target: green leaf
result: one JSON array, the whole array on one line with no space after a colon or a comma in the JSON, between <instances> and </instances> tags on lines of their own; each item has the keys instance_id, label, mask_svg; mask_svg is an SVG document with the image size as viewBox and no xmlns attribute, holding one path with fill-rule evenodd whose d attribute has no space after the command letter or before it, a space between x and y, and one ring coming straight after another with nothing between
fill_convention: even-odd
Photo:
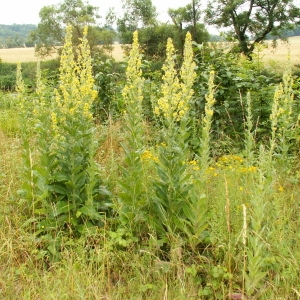
<instances>
[{"instance_id":1,"label":"green leaf","mask_svg":"<svg viewBox=\"0 0 300 300\"><path fill-rule=\"evenodd\" d=\"M57 172L53 177L54 181L63 182L69 180L69 175L65 173L61 172Z\"/></svg>"},{"instance_id":2,"label":"green leaf","mask_svg":"<svg viewBox=\"0 0 300 300\"><path fill-rule=\"evenodd\" d=\"M80 212L86 216L90 217L90 218L98 220L101 219L101 215L96 211L94 207L90 206L91 207L84 206L82 207L78 210L76 214L79 212Z\"/></svg>"},{"instance_id":3,"label":"green leaf","mask_svg":"<svg viewBox=\"0 0 300 300\"><path fill-rule=\"evenodd\" d=\"M69 213L70 209L71 209L71 205L68 202L64 201L58 201L55 206L55 213L52 215L57 216L63 213Z\"/></svg>"},{"instance_id":4,"label":"green leaf","mask_svg":"<svg viewBox=\"0 0 300 300\"><path fill-rule=\"evenodd\" d=\"M66 188L60 185L56 184L52 184L50 185L49 186L49 191L50 191L61 194L66 195L67 195L67 191Z\"/></svg>"}]
</instances>

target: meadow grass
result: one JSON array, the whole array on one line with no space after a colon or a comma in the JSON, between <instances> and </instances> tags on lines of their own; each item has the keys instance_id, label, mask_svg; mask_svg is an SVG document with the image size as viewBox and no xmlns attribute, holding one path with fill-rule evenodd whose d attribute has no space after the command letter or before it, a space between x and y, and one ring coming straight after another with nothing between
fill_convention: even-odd
<instances>
[{"instance_id":1,"label":"meadow grass","mask_svg":"<svg viewBox=\"0 0 300 300\"><path fill-rule=\"evenodd\" d=\"M246 287L242 286L244 269L249 292L253 281L257 290L254 299L296 299L300 290L299 279L300 258L298 229L300 224L299 215L299 206L300 188L298 183L299 173L294 171L272 174L263 165L268 156L262 152L260 161L249 167L240 155L226 155L212 162L207 170L205 190L208 208L212 213L209 221L210 243L204 253L185 257L177 256L176 261L167 261L162 258L157 250L157 239L153 235L152 246L145 244L120 247L122 236L112 238L109 228L90 234L88 239L93 242L88 245L85 238L64 244L60 262L46 263L41 258L41 250L34 236L24 228L24 213L20 204L18 192L21 185L21 143L18 133L18 128L11 131L1 126L1 173L0 196L1 202L0 229L0 295L2 299L227 299L229 294L246 294ZM123 141L124 129L119 122L112 122L98 127L96 136L104 142L99 146L97 162L103 165L102 173L106 177L112 189L116 185L124 155L119 145ZM251 238L252 252L246 254L247 260L253 259L253 268L248 270L249 261L245 261L245 240L249 243ZM15 114L9 112L6 119L16 120ZM6 109L15 111L16 107L12 105ZM190 164L190 171L195 173L194 166Z\"/></svg>"}]
</instances>

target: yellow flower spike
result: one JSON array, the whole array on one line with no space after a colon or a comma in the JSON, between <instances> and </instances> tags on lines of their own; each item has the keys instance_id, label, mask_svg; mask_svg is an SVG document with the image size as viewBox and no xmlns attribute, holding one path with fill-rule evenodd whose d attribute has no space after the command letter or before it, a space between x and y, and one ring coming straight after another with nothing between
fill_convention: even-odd
<instances>
[{"instance_id":1,"label":"yellow flower spike","mask_svg":"<svg viewBox=\"0 0 300 300\"><path fill-rule=\"evenodd\" d=\"M83 37L77 51L77 63L75 60L73 52L72 39L72 27L68 26L66 30L65 44L64 45L61 57L60 76L60 84L59 88L60 92L56 91L56 99L57 108L60 108L59 114L61 119L68 120L66 119L71 119L76 115L77 117L82 116L88 121L92 119L92 114L91 109L93 102L97 96L97 91L93 90L94 84L94 79L92 73L90 50L87 38L87 27L84 28Z\"/></svg>"},{"instance_id":2,"label":"yellow flower spike","mask_svg":"<svg viewBox=\"0 0 300 300\"><path fill-rule=\"evenodd\" d=\"M122 92L123 97L125 101L125 103L132 104L136 105L136 109L142 114L142 108L141 104L143 99L143 89L144 79L141 77L142 73L141 68L142 62L142 56L140 53L140 47L138 41L138 33L136 30L133 34L133 42L129 57L128 64L126 71L127 84L125 86Z\"/></svg>"},{"instance_id":3,"label":"yellow flower spike","mask_svg":"<svg viewBox=\"0 0 300 300\"><path fill-rule=\"evenodd\" d=\"M16 86L16 90L18 94L19 105L22 111L25 106L24 97L25 91L25 87L24 82L22 76L22 70L21 65L19 62L17 65L17 69Z\"/></svg>"},{"instance_id":4,"label":"yellow flower spike","mask_svg":"<svg viewBox=\"0 0 300 300\"><path fill-rule=\"evenodd\" d=\"M195 69L196 65L193 59L192 38L192 37L189 31L186 35L185 43L184 48L183 62L180 73L181 75L181 81L182 79L181 88L182 107L186 112L188 109L190 100L194 92L192 88L196 75Z\"/></svg>"}]
</instances>

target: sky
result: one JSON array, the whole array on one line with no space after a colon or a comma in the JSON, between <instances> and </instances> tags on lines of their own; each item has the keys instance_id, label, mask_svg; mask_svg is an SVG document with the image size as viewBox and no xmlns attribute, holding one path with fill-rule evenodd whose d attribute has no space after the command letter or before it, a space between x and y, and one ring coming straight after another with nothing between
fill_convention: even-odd
<instances>
[{"instance_id":1,"label":"sky","mask_svg":"<svg viewBox=\"0 0 300 300\"><path fill-rule=\"evenodd\" d=\"M0 24L5 24L10 25L15 23L18 24L39 24L39 12L42 7L50 5L57 4L63 2L63 0L7 0L1 4L0 15ZM168 8L176 8L184 6L192 1L189 0L152 0L153 5L157 8L157 11L159 15L159 20L163 21L167 21L169 20L167 12ZM104 18L109 7L114 7L116 12L122 12L122 4L121 0L89 0L88 3L94 6L99 7L99 14Z\"/></svg>"}]
</instances>

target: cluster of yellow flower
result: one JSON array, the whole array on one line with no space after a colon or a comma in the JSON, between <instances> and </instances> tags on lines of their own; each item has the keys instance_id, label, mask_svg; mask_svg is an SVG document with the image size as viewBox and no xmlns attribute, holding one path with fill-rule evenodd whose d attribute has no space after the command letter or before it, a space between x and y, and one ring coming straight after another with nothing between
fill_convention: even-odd
<instances>
[{"instance_id":1,"label":"cluster of yellow flower","mask_svg":"<svg viewBox=\"0 0 300 300\"><path fill-rule=\"evenodd\" d=\"M68 25L66 32L65 44L64 45L61 57L60 72L60 85L58 90L55 90L55 105L56 107L52 113L52 128L58 133L56 125L65 123L67 119L72 120L76 118L84 119L86 121L90 121L92 117L91 107L93 102L97 96L97 91L94 90L94 79L92 73L91 59L87 36L87 27L84 29L83 36L77 52L77 61L75 61L72 43L72 27Z\"/></svg>"},{"instance_id":2,"label":"cluster of yellow flower","mask_svg":"<svg viewBox=\"0 0 300 300\"><path fill-rule=\"evenodd\" d=\"M217 166L219 163L219 165L224 164L224 165L229 164L237 164L237 163L239 164L244 162L244 159L241 157L237 155L225 155L221 157L218 160Z\"/></svg>"},{"instance_id":3,"label":"cluster of yellow flower","mask_svg":"<svg viewBox=\"0 0 300 300\"><path fill-rule=\"evenodd\" d=\"M185 43L184 54L184 58L180 73L181 77L181 82L179 80L175 66L174 56L175 50L171 39L169 38L167 42L166 55L167 57L163 67L164 74L163 79L163 83L161 91L163 96L158 100L154 108L154 114L163 116L169 123L180 121L187 113L189 109L189 103L193 94L192 86L196 77L195 68L195 64L193 60L192 41L190 33L187 33Z\"/></svg>"},{"instance_id":4,"label":"cluster of yellow flower","mask_svg":"<svg viewBox=\"0 0 300 300\"><path fill-rule=\"evenodd\" d=\"M215 100L213 91L214 89L214 82L215 72L212 70L210 73L208 84L209 88L209 92L206 96L205 115L203 122L205 127L207 125L205 124L211 123L211 119L213 115L213 107L216 100Z\"/></svg>"},{"instance_id":5,"label":"cluster of yellow flower","mask_svg":"<svg viewBox=\"0 0 300 300\"><path fill-rule=\"evenodd\" d=\"M138 33L136 30L133 35L133 40L132 49L131 49L127 67L126 72L126 77L127 83L122 91L122 95L125 100L126 104L132 104L136 106L138 110L141 110L141 103L143 99L143 86L144 80L141 75L142 75L141 67L142 61L140 52L139 48L138 37Z\"/></svg>"},{"instance_id":6,"label":"cluster of yellow flower","mask_svg":"<svg viewBox=\"0 0 300 300\"><path fill-rule=\"evenodd\" d=\"M145 150L142 154L141 157L142 161L151 161L158 162L158 157L149 150Z\"/></svg>"},{"instance_id":7,"label":"cluster of yellow flower","mask_svg":"<svg viewBox=\"0 0 300 300\"><path fill-rule=\"evenodd\" d=\"M194 160L192 160L188 162L188 165L192 166L192 169L195 171L201 170L200 169L198 161Z\"/></svg>"},{"instance_id":8,"label":"cluster of yellow flower","mask_svg":"<svg viewBox=\"0 0 300 300\"><path fill-rule=\"evenodd\" d=\"M215 164L216 168L220 170L228 170L235 171L241 173L250 173L257 172L257 167L253 166L245 166L244 164L244 160L241 156L235 155L225 155L221 157L220 157L216 163Z\"/></svg>"},{"instance_id":9,"label":"cluster of yellow flower","mask_svg":"<svg viewBox=\"0 0 300 300\"><path fill-rule=\"evenodd\" d=\"M250 167L242 167L238 169L238 172L245 173L254 173L258 171L257 167L253 166L248 166Z\"/></svg>"}]
</instances>

